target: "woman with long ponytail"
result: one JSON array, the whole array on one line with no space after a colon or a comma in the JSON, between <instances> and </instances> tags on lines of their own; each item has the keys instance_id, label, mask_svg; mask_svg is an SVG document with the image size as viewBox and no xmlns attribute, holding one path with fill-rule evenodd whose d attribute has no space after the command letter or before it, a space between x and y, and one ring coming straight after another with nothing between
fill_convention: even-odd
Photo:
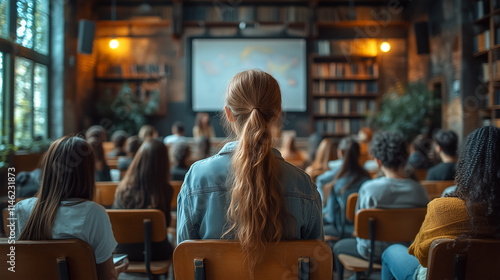
<instances>
[{"instance_id":1,"label":"woman with long ponytail","mask_svg":"<svg viewBox=\"0 0 500 280\"><path fill-rule=\"evenodd\" d=\"M281 94L278 82L270 75L260 70L248 70L235 75L227 89L225 101L225 115L224 120L228 129L235 135L236 141L226 144L217 155L194 163L187 174L178 199L178 213L177 238L178 242L188 239L235 239L239 241L245 254L250 273L261 260L268 243L274 243L282 240L305 239L323 239L323 228L321 218L321 203L319 194L309 176L299 169L284 161L279 152L273 148L272 126L277 124L281 111Z\"/></svg>"}]
</instances>

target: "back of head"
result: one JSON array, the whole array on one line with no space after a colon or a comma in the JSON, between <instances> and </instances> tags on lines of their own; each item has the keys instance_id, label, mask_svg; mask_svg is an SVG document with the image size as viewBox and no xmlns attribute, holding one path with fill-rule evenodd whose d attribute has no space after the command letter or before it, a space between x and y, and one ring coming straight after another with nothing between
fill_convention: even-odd
<instances>
[{"instance_id":1,"label":"back of head","mask_svg":"<svg viewBox=\"0 0 500 280\"><path fill-rule=\"evenodd\" d=\"M142 140L137 136L132 136L128 138L126 142L126 152L130 155L135 155L142 143Z\"/></svg>"},{"instance_id":2,"label":"back of head","mask_svg":"<svg viewBox=\"0 0 500 280\"><path fill-rule=\"evenodd\" d=\"M184 135L184 124L182 122L178 121L174 122L174 123L172 127L172 130L174 134Z\"/></svg>"},{"instance_id":3,"label":"back of head","mask_svg":"<svg viewBox=\"0 0 500 280\"><path fill-rule=\"evenodd\" d=\"M95 185L94 175L95 169L95 162L93 150L86 141L78 137L64 137L53 142L46 153L43 160L43 169L41 186L37 194L37 201L28 221L19 238L23 240L45 240L52 239L51 229L60 203L64 199L75 198L89 200L93 200Z\"/></svg>"},{"instance_id":4,"label":"back of head","mask_svg":"<svg viewBox=\"0 0 500 280\"><path fill-rule=\"evenodd\" d=\"M124 145L128 137L128 133L122 130L116 130L112 135L111 139L114 144L115 148L123 148Z\"/></svg>"},{"instance_id":5,"label":"back of head","mask_svg":"<svg viewBox=\"0 0 500 280\"><path fill-rule=\"evenodd\" d=\"M342 153L343 159L342 165L339 171L335 176L334 181L338 180L340 178L344 177L351 176L352 178L343 188L340 192L343 193L355 182L364 177L369 177L369 173L364 169L360 166L359 162L360 152L360 147L358 143L354 138L350 137L346 137L341 139L339 143L338 148Z\"/></svg>"},{"instance_id":6,"label":"back of head","mask_svg":"<svg viewBox=\"0 0 500 280\"><path fill-rule=\"evenodd\" d=\"M93 137L89 139L87 139L87 143L89 143L92 148L94 152L95 160L97 162L105 162L103 143L98 139Z\"/></svg>"},{"instance_id":7,"label":"back of head","mask_svg":"<svg viewBox=\"0 0 500 280\"><path fill-rule=\"evenodd\" d=\"M285 231L291 228L285 225L287 218L287 210L284 203L284 193L281 181L281 172L277 158L273 155L271 127L281 114L281 94L278 82L270 75L260 70L248 70L235 75L228 86L225 101L230 123L228 124L236 134L239 141L238 146L232 157L233 184L231 202L228 212L228 218L231 228L225 233L233 235L239 240L245 253L251 271L261 259L265 249L265 242L278 242L286 235Z\"/></svg>"},{"instance_id":8,"label":"back of head","mask_svg":"<svg viewBox=\"0 0 500 280\"><path fill-rule=\"evenodd\" d=\"M496 233L500 235L500 129L490 126L486 126L475 130L467 137L460 154L456 175L457 188L455 192L456 196L467 202L469 210L474 217L477 214L473 205L484 205L480 208L496 228Z\"/></svg>"},{"instance_id":9,"label":"back of head","mask_svg":"<svg viewBox=\"0 0 500 280\"><path fill-rule=\"evenodd\" d=\"M157 133L156 129L153 126L149 125L143 125L139 131L138 136L140 139L144 140L156 137Z\"/></svg>"},{"instance_id":10,"label":"back of head","mask_svg":"<svg viewBox=\"0 0 500 280\"><path fill-rule=\"evenodd\" d=\"M371 141L370 146L370 152L372 156L376 159L380 160L383 166L393 170L397 170L404 167L407 161L408 157L408 151L406 143L403 137L400 133L392 132L379 132L374 135Z\"/></svg>"},{"instance_id":11,"label":"back of head","mask_svg":"<svg viewBox=\"0 0 500 280\"><path fill-rule=\"evenodd\" d=\"M210 151L211 145L210 138L205 136L201 136L197 141L198 149L198 159L202 159L206 158L210 156Z\"/></svg>"},{"instance_id":12,"label":"back of head","mask_svg":"<svg viewBox=\"0 0 500 280\"><path fill-rule=\"evenodd\" d=\"M176 166L184 166L186 165L186 161L190 154L189 144L185 143L174 143L171 148L172 157L174 160Z\"/></svg>"},{"instance_id":13,"label":"back of head","mask_svg":"<svg viewBox=\"0 0 500 280\"><path fill-rule=\"evenodd\" d=\"M412 142L412 144L414 151L425 157L428 157L429 152L431 151L432 145L432 144L429 138L425 135L421 134L416 137L415 138Z\"/></svg>"},{"instance_id":14,"label":"back of head","mask_svg":"<svg viewBox=\"0 0 500 280\"><path fill-rule=\"evenodd\" d=\"M106 133L103 127L99 125L93 125L86 130L85 135L85 139L88 140L92 138L94 138L102 142L106 141Z\"/></svg>"},{"instance_id":15,"label":"back of head","mask_svg":"<svg viewBox=\"0 0 500 280\"><path fill-rule=\"evenodd\" d=\"M452 157L456 156L458 148L458 137L456 133L454 131L450 130L439 130L434 133L433 138L433 139L445 154Z\"/></svg>"},{"instance_id":16,"label":"back of head","mask_svg":"<svg viewBox=\"0 0 500 280\"><path fill-rule=\"evenodd\" d=\"M117 196L120 196L123 206L130 209L151 208L163 210L165 214L169 214L169 206L166 200L166 187L168 186L169 174L169 169L168 150L161 140L154 139L148 139L142 144L128 169L123 179L119 184L117 191Z\"/></svg>"}]
</instances>

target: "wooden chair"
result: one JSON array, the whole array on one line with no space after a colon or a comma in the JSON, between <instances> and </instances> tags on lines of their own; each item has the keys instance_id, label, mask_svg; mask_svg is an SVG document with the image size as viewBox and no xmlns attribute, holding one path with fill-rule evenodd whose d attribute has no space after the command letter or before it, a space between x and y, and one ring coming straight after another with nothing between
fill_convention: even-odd
<instances>
[{"instance_id":1,"label":"wooden chair","mask_svg":"<svg viewBox=\"0 0 500 280\"><path fill-rule=\"evenodd\" d=\"M451 181L422 181L420 182L422 185L426 190L430 200L437 198L442 196L443 191L447 188L451 186L456 185L455 181L449 180Z\"/></svg>"},{"instance_id":2,"label":"wooden chair","mask_svg":"<svg viewBox=\"0 0 500 280\"><path fill-rule=\"evenodd\" d=\"M114 158L116 159L107 159L106 162L110 170L111 169L118 169L117 167L118 163L118 159Z\"/></svg>"},{"instance_id":3,"label":"wooden chair","mask_svg":"<svg viewBox=\"0 0 500 280\"><path fill-rule=\"evenodd\" d=\"M27 279L52 280L56 279L65 280L87 280L98 279L93 247L83 241L78 239L66 239L64 240L34 241L18 241L14 244L10 244L5 240L0 241L0 273L0 279ZM14 266L15 273L8 270L11 266L11 259ZM16 250L11 250L13 246ZM8 256L12 254L15 256Z\"/></svg>"},{"instance_id":4,"label":"wooden chair","mask_svg":"<svg viewBox=\"0 0 500 280\"><path fill-rule=\"evenodd\" d=\"M107 159L111 159L111 158L107 156L109 152L111 152L114 148L114 143L111 141L105 141L107 142L103 142L103 146L104 154Z\"/></svg>"},{"instance_id":5,"label":"wooden chair","mask_svg":"<svg viewBox=\"0 0 500 280\"><path fill-rule=\"evenodd\" d=\"M167 273L171 263L171 259L158 261L151 261L151 254L152 250L151 246L152 242L163 242L167 237L166 219L163 212L155 209L141 209L137 210L106 210L109 216L111 223L115 239L119 243L123 244L136 243L144 243L145 262L135 262L131 261L126 272L139 273L146 273L149 279L154 279L154 276L162 275Z\"/></svg>"},{"instance_id":6,"label":"wooden chair","mask_svg":"<svg viewBox=\"0 0 500 280\"><path fill-rule=\"evenodd\" d=\"M417 179L419 182L422 181L426 180L426 178L428 170L426 169L415 169L413 173L413 174Z\"/></svg>"},{"instance_id":7,"label":"wooden chair","mask_svg":"<svg viewBox=\"0 0 500 280\"><path fill-rule=\"evenodd\" d=\"M114 202L115 197L115 193L119 182L96 182L96 193L94 201L97 203L102 205L107 208L111 208Z\"/></svg>"},{"instance_id":8,"label":"wooden chair","mask_svg":"<svg viewBox=\"0 0 500 280\"><path fill-rule=\"evenodd\" d=\"M197 279L211 279L224 280L229 279L250 280L249 272L245 263L241 248L238 242L226 240L188 240L179 244L174 253L174 269L176 279L188 280ZM332 279L332 272L333 260L331 248L323 241L315 240L305 240L301 241L286 241L267 246L263 261L254 270L254 279Z\"/></svg>"},{"instance_id":9,"label":"wooden chair","mask_svg":"<svg viewBox=\"0 0 500 280\"><path fill-rule=\"evenodd\" d=\"M355 214L355 209L358 197L358 193L351 193L347 199L347 202L345 206L342 198L338 197L337 198L342 213L341 216L343 219L341 222L341 227L339 231L339 236L335 236L325 235L325 241L337 241L343 238L344 238L345 230L345 225L347 220L351 222L355 221L354 220Z\"/></svg>"},{"instance_id":10,"label":"wooden chair","mask_svg":"<svg viewBox=\"0 0 500 280\"><path fill-rule=\"evenodd\" d=\"M356 213L355 220L355 236L364 239L370 240L371 248L371 252L369 260L367 260L343 254L338 254L339 261L344 265L345 269L356 272L356 280L364 275L367 279L373 270L380 270L381 266L374 263L374 257L375 241L394 242L412 242L419 231L426 214L426 208L410 208L408 209L362 209Z\"/></svg>"},{"instance_id":11,"label":"wooden chair","mask_svg":"<svg viewBox=\"0 0 500 280\"><path fill-rule=\"evenodd\" d=\"M465 239L456 241L452 239L435 239L431 245L429 253L427 276L427 280L439 280L444 279L469 280L478 279L491 280L499 278L498 267L500 263L500 240L480 239Z\"/></svg>"},{"instance_id":12,"label":"wooden chair","mask_svg":"<svg viewBox=\"0 0 500 280\"><path fill-rule=\"evenodd\" d=\"M180 192L183 182L184 181L170 181L170 185L172 186L173 190L173 196L172 198L171 207L173 211L177 211L177 198Z\"/></svg>"}]
</instances>

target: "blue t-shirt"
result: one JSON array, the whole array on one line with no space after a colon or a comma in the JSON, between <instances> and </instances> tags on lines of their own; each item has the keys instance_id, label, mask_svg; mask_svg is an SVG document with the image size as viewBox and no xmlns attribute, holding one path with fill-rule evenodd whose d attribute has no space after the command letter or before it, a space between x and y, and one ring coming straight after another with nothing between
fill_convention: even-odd
<instances>
[{"instance_id":1,"label":"blue t-shirt","mask_svg":"<svg viewBox=\"0 0 500 280\"><path fill-rule=\"evenodd\" d=\"M228 227L226 219L226 215L231 199L231 186L227 181L231 173L231 161L232 155L237 146L238 142L230 142L223 147L218 154L206 159L197 162L192 165L184 180L178 199L177 226L177 239L178 243L188 239L220 239ZM320 197L315 185L307 174L298 168L284 161L279 152L273 148L273 153L278 160L281 171L281 180L285 195L285 199L288 211L294 218L294 236L286 236L285 239L324 239ZM229 235L224 238L234 238Z\"/></svg>"},{"instance_id":2,"label":"blue t-shirt","mask_svg":"<svg viewBox=\"0 0 500 280\"><path fill-rule=\"evenodd\" d=\"M382 177L365 182L361 187L359 191L359 195L356 207L356 211L362 209L379 208L386 209L415 208L426 207L429 201L427 193L424 187L419 183L411 179L398 179ZM357 250L360 255L368 259L370 246L370 241L363 239L357 238ZM390 245L389 243L376 241L374 256L377 258L381 257L383 250Z\"/></svg>"},{"instance_id":3,"label":"blue t-shirt","mask_svg":"<svg viewBox=\"0 0 500 280\"><path fill-rule=\"evenodd\" d=\"M105 210L102 206L91 201L71 200L62 201L55 218L52 230L52 239L71 239L76 238L84 241L90 245L94 250L95 258L97 264L103 263L110 258L117 244L114 238L109 218ZM16 239L19 237L29 218L36 202L37 198L30 198L18 202L15 207L15 212L18 224L16 227Z\"/></svg>"}]
</instances>

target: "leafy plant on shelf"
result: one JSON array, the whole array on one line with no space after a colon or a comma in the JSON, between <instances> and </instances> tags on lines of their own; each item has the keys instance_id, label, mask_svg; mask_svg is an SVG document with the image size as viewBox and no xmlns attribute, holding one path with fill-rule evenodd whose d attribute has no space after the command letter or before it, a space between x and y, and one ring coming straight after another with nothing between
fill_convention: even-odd
<instances>
[{"instance_id":1,"label":"leafy plant on shelf","mask_svg":"<svg viewBox=\"0 0 500 280\"><path fill-rule=\"evenodd\" d=\"M132 135L137 134L141 126L146 123L146 115L149 115L156 111L159 105L159 90L149 91L147 98L139 98L133 91L128 83L124 83L116 97L113 94L110 89L102 95L97 105L98 111L101 117L110 119L112 123L111 131L122 130L126 131Z\"/></svg>"},{"instance_id":2,"label":"leafy plant on shelf","mask_svg":"<svg viewBox=\"0 0 500 280\"><path fill-rule=\"evenodd\" d=\"M407 85L398 84L392 89L383 95L380 105L380 110L376 113L369 116L368 121L377 129L388 131L397 131L401 133L410 140L419 134L426 132L439 118L441 103L440 99L423 83L411 83Z\"/></svg>"}]
</instances>

